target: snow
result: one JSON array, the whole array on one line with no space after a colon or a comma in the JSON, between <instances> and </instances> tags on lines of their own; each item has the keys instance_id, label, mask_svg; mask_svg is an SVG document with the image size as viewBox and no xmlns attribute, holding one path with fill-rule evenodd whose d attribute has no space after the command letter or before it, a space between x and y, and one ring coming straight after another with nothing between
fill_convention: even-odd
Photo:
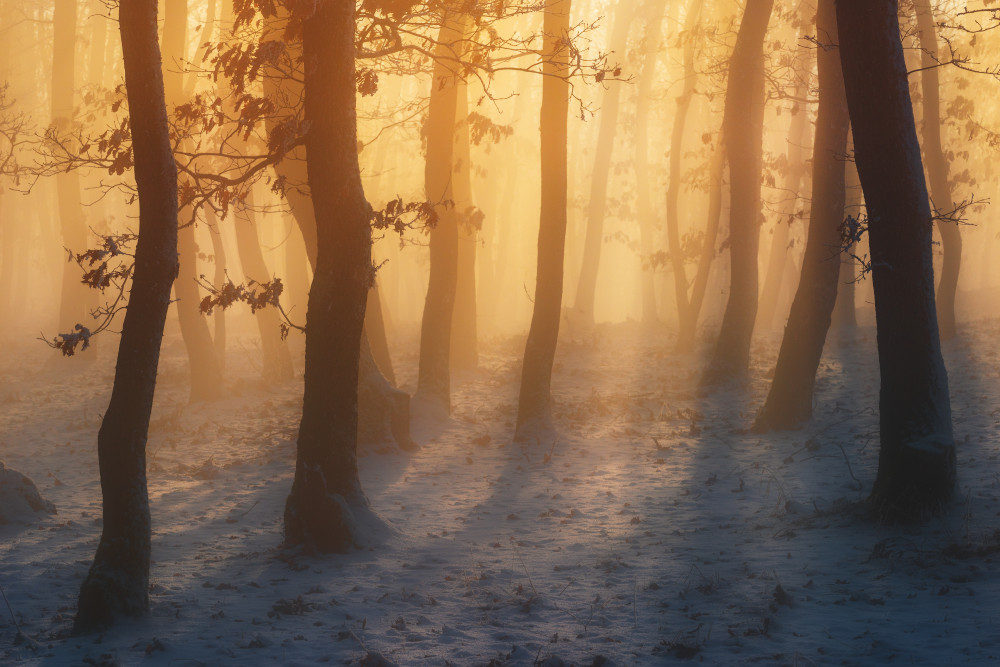
<instances>
[{"instance_id":1,"label":"snow","mask_svg":"<svg viewBox=\"0 0 1000 667\"><path fill-rule=\"evenodd\" d=\"M345 556L313 557L280 548L283 505L292 479L302 380L266 387L256 379L251 349L233 349L228 360L230 399L187 406L186 363L178 336L166 340L148 448L154 533L150 615L94 636L70 637L76 597L99 538L101 510L95 435L109 395L114 366L106 340L97 364L59 359L39 342L12 342L0 363L0 459L34 479L59 514L36 516L31 524L0 526L0 582L10 607L0 606L0 662L7 664L143 664L652 665L688 662L707 664L984 664L1000 660L1000 467L995 437L1000 424L999 320L979 320L945 348L958 442L959 493L946 514L921 526L880 526L857 508L871 486L877 461L877 362L873 329L833 335L819 373L815 419L802 430L762 437L747 430L764 398L780 338L769 335L755 340L751 381L702 394L695 389L704 359L671 355L671 334L619 325L563 336L554 375L558 440L524 445L512 443L522 338L484 343L480 372L455 381L452 419L418 426L418 453L367 454L361 457L362 479L374 510L398 530L377 547ZM416 344L399 344L397 374L408 391L416 382Z\"/></svg>"}]
</instances>

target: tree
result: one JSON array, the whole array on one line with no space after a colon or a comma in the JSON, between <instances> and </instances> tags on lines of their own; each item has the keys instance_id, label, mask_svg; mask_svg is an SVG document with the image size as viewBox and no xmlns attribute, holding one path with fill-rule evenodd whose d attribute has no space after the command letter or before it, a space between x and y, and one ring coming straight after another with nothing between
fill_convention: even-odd
<instances>
[{"instance_id":1,"label":"tree","mask_svg":"<svg viewBox=\"0 0 1000 667\"><path fill-rule=\"evenodd\" d=\"M743 375L748 370L750 345L758 304L758 262L763 119L765 104L764 86L765 80L763 45L773 6L773 0L747 0L730 63L724 117L724 140L730 168L730 239L731 279L730 292L714 355L703 377L703 384L710 385Z\"/></svg>"},{"instance_id":2,"label":"tree","mask_svg":"<svg viewBox=\"0 0 1000 667\"><path fill-rule=\"evenodd\" d=\"M541 205L534 307L523 359L515 439L525 440L552 428L551 375L558 338L562 298L564 253L567 219L567 150L569 91L568 79L572 56L569 47L571 0L546 0L543 29L543 85L540 127L541 143Z\"/></svg>"},{"instance_id":3,"label":"tree","mask_svg":"<svg viewBox=\"0 0 1000 667\"><path fill-rule=\"evenodd\" d=\"M890 519L909 519L937 509L953 495L956 471L948 382L940 348L935 304L932 253L932 218L920 155L899 32L898 1L838 0L836 7L844 81L854 139L856 160L867 207L880 371L880 447L878 471L870 499L880 515Z\"/></svg>"},{"instance_id":4,"label":"tree","mask_svg":"<svg viewBox=\"0 0 1000 667\"><path fill-rule=\"evenodd\" d=\"M174 286L178 319L188 358L190 375L190 400L197 401L220 398L224 392L222 370L212 339L207 320L199 309L200 299L197 281L199 274L197 263L198 251L190 205L181 205L178 221L179 226L178 247L180 258L180 273ZM175 108L188 101L185 92L183 63L187 61L187 36L188 8L187 0L171 0L165 7L163 35L163 48L168 60L165 66L164 79L167 101ZM187 136L176 137L177 150L187 152L192 151L192 142Z\"/></svg>"},{"instance_id":5,"label":"tree","mask_svg":"<svg viewBox=\"0 0 1000 667\"><path fill-rule=\"evenodd\" d=\"M937 57L938 43L932 2L914 2L921 50L921 69L923 120L922 126L923 150L933 206L937 216L937 226L942 239L943 260L937 294L937 310L940 335L943 340L949 340L956 335L955 302L962 256L962 237L958 222L952 217L955 207L949 180L949 163L943 150L941 132L942 123L940 105L940 69Z\"/></svg>"},{"instance_id":6,"label":"tree","mask_svg":"<svg viewBox=\"0 0 1000 667\"><path fill-rule=\"evenodd\" d=\"M302 417L298 434L295 476L284 514L285 539L288 544L301 544L321 552L346 552L364 539L358 520L370 510L360 482L357 463L358 407L358 378L367 296L375 278L371 258L371 209L363 192L357 148L355 41L355 4L353 0L322 0L305 8L298 5L290 20L301 23L304 72L304 117L309 126L305 138L307 167L316 225L317 258L307 311L305 381Z\"/></svg>"},{"instance_id":7,"label":"tree","mask_svg":"<svg viewBox=\"0 0 1000 667\"><path fill-rule=\"evenodd\" d=\"M151 527L146 480L145 448L155 386L160 346L173 282L178 273L177 246L177 178L169 137L157 29L157 4L155 0L123 0L119 4L119 20L139 207L139 229L131 291L124 319L111 398L97 437L103 504L103 528L94 561L81 588L74 630L83 633L109 626L117 615L139 616L148 610Z\"/></svg>"},{"instance_id":8,"label":"tree","mask_svg":"<svg viewBox=\"0 0 1000 667\"><path fill-rule=\"evenodd\" d=\"M428 201L437 203L438 222L430 231L430 274L421 327L418 385L414 398L425 409L444 415L450 413L451 334L458 275L458 216L454 204L454 187L453 172L459 85L459 66L464 50L467 23L459 8L446 5L442 9L441 28L437 43L426 126L427 150L425 165L425 195Z\"/></svg>"},{"instance_id":9,"label":"tree","mask_svg":"<svg viewBox=\"0 0 1000 667\"><path fill-rule=\"evenodd\" d=\"M604 220L607 206L608 184L618 124L622 84L612 81L604 90L601 108L601 115L591 181L590 195L586 211L586 229L580 275L574 300L573 313L583 326L593 325L596 289L603 241ZM629 29L636 15L635 3L625 0L616 4L609 45L612 52L624 56Z\"/></svg>"},{"instance_id":10,"label":"tree","mask_svg":"<svg viewBox=\"0 0 1000 667\"><path fill-rule=\"evenodd\" d=\"M845 207L845 175L844 162L850 123L838 50L838 38L834 0L819 0L816 19L819 102L813 153L813 182L809 229L799 285L795 295L779 353L771 389L754 426L757 432L794 427L811 416L815 378L836 300L840 273L841 231Z\"/></svg>"},{"instance_id":11,"label":"tree","mask_svg":"<svg viewBox=\"0 0 1000 667\"><path fill-rule=\"evenodd\" d=\"M832 318L832 327L853 327L857 326L855 297L858 268L858 263L854 256L857 252L857 245L852 239L845 243L840 258L840 275L838 280L837 299ZM845 213L859 219L862 201L860 184L855 163L851 160L845 160ZM853 146L849 142L848 147L849 154L853 154Z\"/></svg>"}]
</instances>

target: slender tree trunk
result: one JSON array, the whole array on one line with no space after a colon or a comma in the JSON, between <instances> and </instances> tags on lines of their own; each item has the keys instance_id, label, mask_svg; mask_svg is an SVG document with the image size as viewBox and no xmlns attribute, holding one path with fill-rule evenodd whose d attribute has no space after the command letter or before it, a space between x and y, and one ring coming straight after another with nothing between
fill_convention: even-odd
<instances>
[{"instance_id":1,"label":"slender tree trunk","mask_svg":"<svg viewBox=\"0 0 1000 667\"><path fill-rule=\"evenodd\" d=\"M65 133L71 132L73 124L77 36L77 0L56 0L53 16L53 40L54 46L52 72L51 123ZM73 253L82 253L87 247L87 224L81 200L79 171L74 170L56 175L58 210L63 246ZM60 305L59 332L72 332L77 324L87 326L92 320L89 312L96 304L96 295L81 282L80 270L75 262L67 261L64 267Z\"/></svg>"},{"instance_id":2,"label":"slender tree trunk","mask_svg":"<svg viewBox=\"0 0 1000 667\"><path fill-rule=\"evenodd\" d=\"M422 321L417 389L414 398L424 409L440 415L450 413L451 334L457 284L458 258L458 215L453 205L442 203L455 201L453 172L458 89L458 66L453 59L461 56L465 21L458 10L445 7L443 14L431 87L429 109L426 124L427 150L425 166L425 192L428 202L441 202L436 208L440 219L429 234L430 273Z\"/></svg>"},{"instance_id":3,"label":"slender tree trunk","mask_svg":"<svg viewBox=\"0 0 1000 667\"><path fill-rule=\"evenodd\" d=\"M704 302L711 274L712 265L717 254L717 245L722 209L726 157L724 136L720 133L718 144L713 155L709 169L709 204L706 228L695 276L692 286L687 317L681 318L676 348L679 353L689 353L694 348L698 322Z\"/></svg>"},{"instance_id":4,"label":"slender tree trunk","mask_svg":"<svg viewBox=\"0 0 1000 667\"><path fill-rule=\"evenodd\" d=\"M301 544L321 552L346 552L364 539L356 522L358 512L366 511L369 505L361 486L356 459L358 422L358 378L367 295L374 279L368 206L362 186L357 150L355 84L354 3L341 0L321 0L303 24L304 93L304 115L309 127L306 137L307 167L316 223L317 261L307 312L305 382L302 418L298 435L295 480L286 504L284 520L286 543Z\"/></svg>"},{"instance_id":5,"label":"slender tree trunk","mask_svg":"<svg viewBox=\"0 0 1000 667\"><path fill-rule=\"evenodd\" d=\"M788 271L790 228L796 217L801 185L807 172L804 160L804 145L808 138L808 113L804 107L798 109L790 124L788 136L788 147L786 153L789 171L785 187L786 191L793 194L788 214L777 218L772 236L767 269L760 298L760 305L755 327L770 330L773 326L782 292L783 278ZM806 96L808 88L808 81L800 81L793 94L800 99ZM779 320L779 324L784 325L784 320Z\"/></svg>"},{"instance_id":6,"label":"slender tree trunk","mask_svg":"<svg viewBox=\"0 0 1000 667\"><path fill-rule=\"evenodd\" d=\"M731 274L730 293L715 352L702 381L708 385L743 376L748 370L750 345L758 304L758 258L760 219L760 180L762 168L762 138L765 101L763 44L773 6L773 0L747 0L730 65L724 119L726 149L730 167L730 242Z\"/></svg>"},{"instance_id":7,"label":"slender tree trunk","mask_svg":"<svg viewBox=\"0 0 1000 667\"><path fill-rule=\"evenodd\" d=\"M176 306L182 335L188 356L191 388L190 397L192 401L214 400L224 395L223 377L206 319L200 308L200 297L197 282L199 275L197 263L198 250L190 206L184 206L179 211L178 249L180 257L180 270L174 289L177 300ZM181 62L186 59L187 48L186 33L188 14L187 0L170 0L165 6L163 34L163 50L166 55L164 79L167 100L171 107L184 103L184 75L180 70Z\"/></svg>"},{"instance_id":8,"label":"slender tree trunk","mask_svg":"<svg viewBox=\"0 0 1000 667\"><path fill-rule=\"evenodd\" d=\"M836 327L857 327L855 298L857 274L857 262L852 255L856 253L856 244L852 243L846 250L842 250L840 258L840 266L836 304L833 313L832 325ZM855 163L851 160L844 163L845 173L845 215L859 217L862 200L860 183ZM853 150L849 145L848 152L852 154Z\"/></svg>"},{"instance_id":9,"label":"slender tree trunk","mask_svg":"<svg viewBox=\"0 0 1000 667\"><path fill-rule=\"evenodd\" d=\"M667 0L647 0L647 17L644 53L638 81L635 122L634 165L636 180L636 210L639 226L642 265L640 283L643 323L650 324L658 321L653 269L649 261L653 254L653 231L657 225L651 197L650 169L648 157L649 131L649 112L658 56L660 34Z\"/></svg>"},{"instance_id":10,"label":"slender tree trunk","mask_svg":"<svg viewBox=\"0 0 1000 667\"><path fill-rule=\"evenodd\" d=\"M286 214L284 218L287 231L286 235L285 252L286 274L283 281L287 283L283 295L284 307L294 321L300 321L304 319L308 296L309 284L309 269L310 263L302 234L294 216Z\"/></svg>"},{"instance_id":11,"label":"slender tree trunk","mask_svg":"<svg viewBox=\"0 0 1000 667\"><path fill-rule=\"evenodd\" d=\"M880 396L880 451L878 472L871 498L879 514L890 519L907 519L935 510L952 497L955 483L955 453L947 376L940 350L935 303L931 245L933 224L921 161L898 26L897 1L837 0L837 12L841 58L853 130L857 164L867 206L881 381Z\"/></svg>"},{"instance_id":12,"label":"slender tree trunk","mask_svg":"<svg viewBox=\"0 0 1000 667\"><path fill-rule=\"evenodd\" d=\"M458 231L455 304L452 318L451 345L451 365L454 370L474 370L478 365L478 352L476 264L479 231L478 222L473 215L475 208L471 182L471 143L468 119L468 84L460 82L456 97L456 121L453 176L453 190L458 222Z\"/></svg>"},{"instance_id":13,"label":"slender tree trunk","mask_svg":"<svg viewBox=\"0 0 1000 667\"><path fill-rule=\"evenodd\" d=\"M698 81L695 63L696 32L705 0L691 0L687 8L683 30L680 37L683 56L683 86L681 94L677 97L670 144L668 186L666 196L666 239L670 257L678 316L679 330L694 329L694 325L686 321L692 316L685 256L680 237L679 202L682 176L681 172L686 124Z\"/></svg>"},{"instance_id":14,"label":"slender tree trunk","mask_svg":"<svg viewBox=\"0 0 1000 667\"><path fill-rule=\"evenodd\" d=\"M225 284L227 265L225 246L223 241L220 223L212 207L205 207L206 222L212 243L213 249L213 285L219 286ZM213 343L220 370L220 372L224 372L226 363L226 327L225 308L216 308L212 316L214 325Z\"/></svg>"},{"instance_id":15,"label":"slender tree trunk","mask_svg":"<svg viewBox=\"0 0 1000 667\"><path fill-rule=\"evenodd\" d=\"M263 376L267 381L280 382L291 379L293 375L291 357L286 341L282 339L280 329L281 322L278 312L272 308L263 308L256 311L255 315L261 340L263 359ZM272 275L267 266L262 252L253 214L253 200L252 195L247 198L247 207L243 215L235 215L234 226L236 234L237 248L244 277L262 283L272 280Z\"/></svg>"},{"instance_id":16,"label":"slender tree trunk","mask_svg":"<svg viewBox=\"0 0 1000 667\"><path fill-rule=\"evenodd\" d=\"M366 332L373 363L382 373L390 386L395 386L395 376L388 341L388 334L379 285L377 279L368 294L366 312ZM363 367L367 360L362 363Z\"/></svg>"},{"instance_id":17,"label":"slender tree trunk","mask_svg":"<svg viewBox=\"0 0 1000 667\"><path fill-rule=\"evenodd\" d=\"M570 27L571 0L546 0L544 17L543 86L540 129L541 141L541 210L538 242L537 273L533 314L524 354L515 439L522 440L537 437L552 429L551 392L552 368L557 344L561 312L564 250L567 220L567 146L569 94L569 52L566 42Z\"/></svg>"},{"instance_id":18,"label":"slender tree trunk","mask_svg":"<svg viewBox=\"0 0 1000 667\"><path fill-rule=\"evenodd\" d=\"M102 535L93 563L81 588L74 630L85 633L109 626L118 615L137 616L148 610L151 527L146 480L145 446L154 393L160 347L172 284L177 274L177 178L168 133L156 19L156 0L122 0L118 7L139 205L139 232L131 290L123 324L112 395L97 438L103 503Z\"/></svg>"},{"instance_id":19,"label":"slender tree trunk","mask_svg":"<svg viewBox=\"0 0 1000 667\"><path fill-rule=\"evenodd\" d=\"M922 127L923 149L934 213L948 215L955 209L949 180L949 164L943 150L941 132L942 123L940 109L940 70L936 58L939 48L933 12L933 5L926 1L914 2L921 49L923 120ZM945 219L937 219L937 226L941 235L943 258L937 292L937 314L941 340L951 340L956 334L955 305L962 254L962 237L958 222Z\"/></svg>"},{"instance_id":20,"label":"slender tree trunk","mask_svg":"<svg viewBox=\"0 0 1000 667\"><path fill-rule=\"evenodd\" d=\"M591 326L594 322L595 298L603 239L604 220L607 206L607 192L618 122L621 95L623 87L621 83L613 81L605 85L601 107L601 116L591 181L590 196L586 211L586 228L582 260L573 309L574 319L584 326ZM624 61L628 34L635 15L635 7L632 0L620 0L616 6L609 46L614 58Z\"/></svg>"},{"instance_id":21,"label":"slender tree trunk","mask_svg":"<svg viewBox=\"0 0 1000 667\"><path fill-rule=\"evenodd\" d=\"M817 49L819 98L813 158L813 181L809 231L800 280L785 331L770 392L754 426L758 432L795 427L811 417L815 379L836 299L840 269L840 230L845 208L845 179L844 160L850 123L839 56L835 0L819 0L817 12L817 35L822 46Z\"/></svg>"}]
</instances>

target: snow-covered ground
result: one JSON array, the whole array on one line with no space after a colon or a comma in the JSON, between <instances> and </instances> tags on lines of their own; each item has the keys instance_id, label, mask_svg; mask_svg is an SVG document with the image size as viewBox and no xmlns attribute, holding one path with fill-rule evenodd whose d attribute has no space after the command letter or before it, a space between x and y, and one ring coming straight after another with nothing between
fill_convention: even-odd
<instances>
[{"instance_id":1,"label":"snow-covered ground","mask_svg":"<svg viewBox=\"0 0 1000 667\"><path fill-rule=\"evenodd\" d=\"M691 662L710 664L986 664L1000 662L1000 351L1000 320L970 323L960 339L946 346L959 455L959 490L949 513L920 527L878 526L853 508L871 488L877 457L877 363L872 328L831 339L819 376L815 420L803 430L766 437L745 432L765 394L779 339L762 336L754 346L752 384L701 395L695 388L702 361L670 354L669 334L613 325L562 341L554 375L560 438L527 446L511 443L521 340L485 343L480 372L456 383L452 421L414 433L423 448L415 454L366 454L361 460L363 482L374 508L399 530L386 544L347 556L311 557L280 548L283 503L291 483L302 382L265 388L256 381L250 345L230 352L230 399L205 405L186 405L186 363L178 336L167 337L148 451L154 532L150 615L97 636L70 637L76 597L99 537L101 512L95 437L113 379L109 348L94 366L58 359L38 342L11 343L0 358L0 461L32 478L59 514L39 514L31 525L0 525L0 619L0 664L380 664L378 656L398 665L650 665ZM415 345L399 345L398 374L406 387L415 378Z\"/></svg>"}]
</instances>

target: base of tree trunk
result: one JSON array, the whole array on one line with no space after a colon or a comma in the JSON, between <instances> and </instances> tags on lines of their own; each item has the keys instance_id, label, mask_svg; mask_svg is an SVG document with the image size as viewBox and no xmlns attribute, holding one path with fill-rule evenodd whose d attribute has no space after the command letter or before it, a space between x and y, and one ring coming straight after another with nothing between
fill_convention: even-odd
<instances>
[{"instance_id":1,"label":"base of tree trunk","mask_svg":"<svg viewBox=\"0 0 1000 667\"><path fill-rule=\"evenodd\" d=\"M795 429L800 427L812 418L812 398L811 393L802 392L792 395L786 395L772 400L768 399L758 414L751 429L752 433L761 434L773 431L779 431Z\"/></svg>"},{"instance_id":2,"label":"base of tree trunk","mask_svg":"<svg viewBox=\"0 0 1000 667\"><path fill-rule=\"evenodd\" d=\"M415 451L420 448L412 439L410 429L410 397L408 393L394 387L376 368L362 373L359 379L358 399L359 403L358 446L394 444L401 450L409 452Z\"/></svg>"},{"instance_id":3,"label":"base of tree trunk","mask_svg":"<svg viewBox=\"0 0 1000 667\"><path fill-rule=\"evenodd\" d=\"M129 545L107 546L102 543L85 581L81 587L73 631L77 635L105 630L113 624L116 618L123 616L136 617L144 615L149 609L148 586L148 570L141 567L129 568L118 562L117 552L127 550Z\"/></svg>"},{"instance_id":4,"label":"base of tree trunk","mask_svg":"<svg viewBox=\"0 0 1000 667\"><path fill-rule=\"evenodd\" d=\"M897 447L887 451L884 444L880 457L878 474L869 499L879 519L891 523L904 523L921 520L931 515L939 513L953 495L956 481L956 452L954 442L949 438L938 436L928 436L917 442Z\"/></svg>"}]
</instances>

